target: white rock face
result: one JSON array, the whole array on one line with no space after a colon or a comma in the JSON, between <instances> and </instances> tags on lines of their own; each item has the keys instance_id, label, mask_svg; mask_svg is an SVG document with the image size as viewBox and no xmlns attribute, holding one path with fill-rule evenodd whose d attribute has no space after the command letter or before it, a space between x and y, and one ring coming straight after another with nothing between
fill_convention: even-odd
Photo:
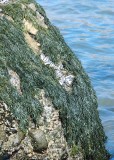
<instances>
[{"instance_id":1,"label":"white rock face","mask_svg":"<svg viewBox=\"0 0 114 160\"><path fill-rule=\"evenodd\" d=\"M50 160L60 160L64 159L69 160L83 160L82 155L83 154L78 153L78 154L72 157L70 154L71 153L71 149L68 147L66 139L65 139L63 130L61 120L59 118L59 110L56 110L53 105L50 99L46 97L45 98L45 94L44 90L41 90L40 97L39 99L41 104L42 104L44 108L43 109L43 113L40 119L39 129L40 129L45 133L47 141L48 141L47 156L46 158Z\"/></svg>"},{"instance_id":2,"label":"white rock face","mask_svg":"<svg viewBox=\"0 0 114 160\"><path fill-rule=\"evenodd\" d=\"M36 10L36 15L38 24L44 28L47 29L49 27L45 24L44 20L44 17L37 11Z\"/></svg>"},{"instance_id":3,"label":"white rock face","mask_svg":"<svg viewBox=\"0 0 114 160\"><path fill-rule=\"evenodd\" d=\"M56 65L50 60L48 56L45 56L42 52L40 56L40 57L42 61L43 61L45 65L48 65L55 70L56 76L56 77L58 80L60 84L60 85L64 86L65 89L69 91L74 78L74 75L73 75L69 73L68 74L68 70L67 72L63 67L62 63L61 63L57 65Z\"/></svg>"},{"instance_id":4,"label":"white rock face","mask_svg":"<svg viewBox=\"0 0 114 160\"><path fill-rule=\"evenodd\" d=\"M46 157L50 160L59 160L64 155L62 154L66 154L66 157L68 157L68 148L66 140L65 140L62 126L61 122L59 118L59 111L54 109L54 107L50 99L47 98L46 99L44 89L43 91L42 89L40 97L41 96L40 102L42 103L44 111L41 118L41 125L39 125L39 129L43 130L46 136L46 138L48 142L48 146L47 150L48 156Z\"/></svg>"},{"instance_id":5,"label":"white rock face","mask_svg":"<svg viewBox=\"0 0 114 160\"><path fill-rule=\"evenodd\" d=\"M8 69L8 72L10 76L10 82L12 85L13 86L16 88L20 95L21 93L22 95L20 84L20 79L17 73L14 71L10 69Z\"/></svg>"},{"instance_id":6,"label":"white rock face","mask_svg":"<svg viewBox=\"0 0 114 160\"><path fill-rule=\"evenodd\" d=\"M25 29L26 30L30 33L34 35L36 35L37 31L37 30L33 25L32 23L25 19L24 18L23 22Z\"/></svg>"},{"instance_id":7,"label":"white rock face","mask_svg":"<svg viewBox=\"0 0 114 160\"><path fill-rule=\"evenodd\" d=\"M28 7L34 11L35 12L36 11L36 7L34 3L30 3L29 5L28 3Z\"/></svg>"},{"instance_id":8,"label":"white rock face","mask_svg":"<svg viewBox=\"0 0 114 160\"><path fill-rule=\"evenodd\" d=\"M0 0L0 4L5 4L9 2L9 0Z\"/></svg>"},{"instance_id":9,"label":"white rock face","mask_svg":"<svg viewBox=\"0 0 114 160\"><path fill-rule=\"evenodd\" d=\"M39 48L40 44L34 40L35 39L31 37L28 33L24 33L25 39L28 44L30 47L34 52L34 53L38 54L39 50Z\"/></svg>"},{"instance_id":10,"label":"white rock face","mask_svg":"<svg viewBox=\"0 0 114 160\"><path fill-rule=\"evenodd\" d=\"M27 5L27 6L35 12L36 12L36 15L37 19L35 19L38 24L39 25L44 28L47 29L49 27L45 24L44 19L44 17L38 12L36 7L35 4L31 3Z\"/></svg>"},{"instance_id":11,"label":"white rock face","mask_svg":"<svg viewBox=\"0 0 114 160\"><path fill-rule=\"evenodd\" d=\"M31 159L38 160L38 159L43 160L59 160L63 158L63 156L66 160L83 160L81 156L80 159L78 154L76 159L76 156L75 158L71 157L70 152L71 152L69 148L68 147L64 134L61 122L59 118L59 111L55 109L50 99L45 97L45 93L42 89L40 95L39 99L42 104L44 108L44 111L42 115L41 114L40 122L38 122L37 127L31 123L33 123L30 118L29 123L29 129L26 134L22 132L19 128L19 124L17 120L15 119L5 103L0 103L0 116L1 120L0 127L0 149L1 147L0 154L2 154L3 152L3 160L4 158L4 154L6 151L11 160L13 160L22 159L26 157L31 160ZM39 149L44 149L43 152L39 152Z\"/></svg>"}]
</instances>

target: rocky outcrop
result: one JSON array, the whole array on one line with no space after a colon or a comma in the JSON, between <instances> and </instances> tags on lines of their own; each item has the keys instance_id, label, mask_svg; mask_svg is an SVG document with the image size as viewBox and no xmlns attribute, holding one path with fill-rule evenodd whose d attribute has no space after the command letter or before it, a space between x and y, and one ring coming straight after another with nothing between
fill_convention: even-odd
<instances>
[{"instance_id":1,"label":"rocky outcrop","mask_svg":"<svg viewBox=\"0 0 114 160\"><path fill-rule=\"evenodd\" d=\"M104 144L106 139L97 110L97 103L96 96L89 79L80 62L65 43L63 38L56 27L51 25L44 11L41 6L32 0L21 0L17 1L5 0L1 0L0 3L0 160L8 159L13 160L19 160L23 159L30 160L95 160L108 160L108 155Z\"/></svg>"}]
</instances>

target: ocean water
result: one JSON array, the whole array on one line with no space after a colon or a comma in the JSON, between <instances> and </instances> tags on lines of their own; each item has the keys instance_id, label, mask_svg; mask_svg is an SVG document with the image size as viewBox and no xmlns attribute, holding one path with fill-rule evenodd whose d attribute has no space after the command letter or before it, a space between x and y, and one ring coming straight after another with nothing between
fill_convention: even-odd
<instances>
[{"instance_id":1,"label":"ocean water","mask_svg":"<svg viewBox=\"0 0 114 160\"><path fill-rule=\"evenodd\" d=\"M98 99L100 117L106 134L108 138L106 145L107 148L112 155L111 160L114 160L114 0L75 0L77 1L71 0L36 0L44 7L48 17L54 25L55 25L59 28L67 43L81 61L83 66L88 74L96 91Z\"/></svg>"}]
</instances>

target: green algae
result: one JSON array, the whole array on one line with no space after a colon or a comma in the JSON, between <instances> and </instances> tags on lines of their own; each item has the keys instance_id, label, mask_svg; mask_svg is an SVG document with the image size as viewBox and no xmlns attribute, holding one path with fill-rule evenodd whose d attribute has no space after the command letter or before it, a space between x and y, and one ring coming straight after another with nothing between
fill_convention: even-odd
<instances>
[{"instance_id":1,"label":"green algae","mask_svg":"<svg viewBox=\"0 0 114 160\"><path fill-rule=\"evenodd\" d=\"M59 110L60 114L60 118L64 129L64 134L68 143L69 147L73 148L73 155L77 148L72 146L77 146L81 143L81 147L84 151L84 159L91 160L108 160L108 155L104 145L106 139L101 122L98 115L97 106L98 106L95 93L92 87L89 79L82 66L80 62L76 57L71 50L66 44L58 29L54 26L52 26L46 16L45 12L42 7L35 2L31 0L23 0L16 3L11 3L1 7L4 14L12 17L13 21L9 21L6 17L0 18L0 101L5 102L10 108L15 117L19 120L20 124L20 128L25 132L28 126L28 121L30 116L34 122L39 118L43 110L43 108L38 99L35 98L35 96L40 94L41 89L44 89L46 96L50 98L55 108ZM60 85L56 77L54 69L44 65L40 58L40 56L35 54L25 41L24 32L23 22L24 18L32 22L32 24L39 30L35 36L32 35L37 42L41 44L41 49L44 54L49 57L52 62L57 64L61 61L65 69L75 76L72 85L72 91L68 92ZM30 3L34 3L36 7L38 12L45 18L45 23L48 27L48 29L39 26L35 20L35 13L28 8L22 11L22 2L25 6ZM21 84L22 95L19 94L15 87L12 86L9 81L10 77L8 74L8 67L14 71L19 75Z\"/></svg>"},{"instance_id":2,"label":"green algae","mask_svg":"<svg viewBox=\"0 0 114 160\"><path fill-rule=\"evenodd\" d=\"M80 154L81 153L82 155L83 152L81 148L82 147L80 147L77 145L73 144L70 152L71 157L75 157L75 156Z\"/></svg>"}]
</instances>

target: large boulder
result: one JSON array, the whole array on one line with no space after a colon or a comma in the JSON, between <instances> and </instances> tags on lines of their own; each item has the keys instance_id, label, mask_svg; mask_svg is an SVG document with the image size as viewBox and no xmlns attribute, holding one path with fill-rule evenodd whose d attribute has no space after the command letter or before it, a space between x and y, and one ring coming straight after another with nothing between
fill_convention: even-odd
<instances>
[{"instance_id":1,"label":"large boulder","mask_svg":"<svg viewBox=\"0 0 114 160\"><path fill-rule=\"evenodd\" d=\"M50 23L42 7L33 0L20 0L16 1L12 0L0 0L0 159L7 159L15 160L20 159L38 159L42 160L46 158L50 160L68 159L70 160L75 159L100 160L108 160L108 155L104 144L106 139L96 106L98 106L96 96L88 76L85 72L80 62L65 42L58 29Z\"/></svg>"}]
</instances>

